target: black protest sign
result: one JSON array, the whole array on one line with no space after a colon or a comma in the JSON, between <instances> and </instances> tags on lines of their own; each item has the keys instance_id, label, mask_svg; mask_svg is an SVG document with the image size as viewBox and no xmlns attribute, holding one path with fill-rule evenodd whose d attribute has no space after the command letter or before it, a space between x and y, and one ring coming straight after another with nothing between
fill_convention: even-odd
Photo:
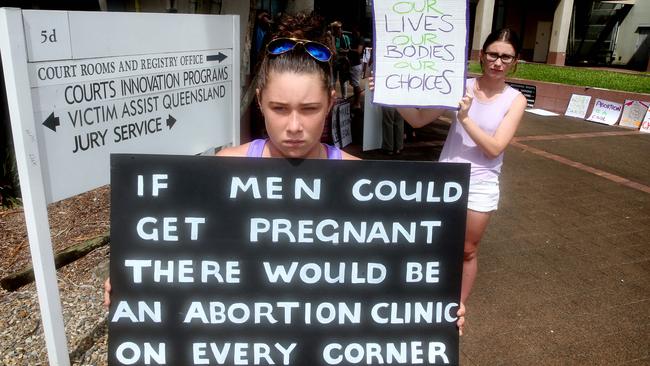
<instances>
[{"instance_id":1,"label":"black protest sign","mask_svg":"<svg viewBox=\"0 0 650 366\"><path fill-rule=\"evenodd\" d=\"M526 97L527 101L527 108L533 108L536 98L536 86L534 85L523 84L511 82L507 82L511 87L519 91Z\"/></svg>"},{"instance_id":2,"label":"black protest sign","mask_svg":"<svg viewBox=\"0 0 650 366\"><path fill-rule=\"evenodd\" d=\"M460 293L469 165L410 162L302 160L138 155L113 155L111 162L111 307L109 317L109 365L243 365L458 364L458 335L455 323Z\"/></svg>"}]
</instances>

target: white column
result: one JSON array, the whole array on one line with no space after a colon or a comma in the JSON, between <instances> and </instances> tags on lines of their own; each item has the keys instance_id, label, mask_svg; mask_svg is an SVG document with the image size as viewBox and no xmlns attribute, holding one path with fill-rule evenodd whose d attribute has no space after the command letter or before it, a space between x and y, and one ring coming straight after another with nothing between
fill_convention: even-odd
<instances>
[{"instance_id":1,"label":"white column","mask_svg":"<svg viewBox=\"0 0 650 366\"><path fill-rule=\"evenodd\" d=\"M560 65L565 65L566 49L568 40L574 1L572 0L561 0L556 9L554 16L553 24L549 49L547 60L547 64Z\"/></svg>"},{"instance_id":2,"label":"white column","mask_svg":"<svg viewBox=\"0 0 650 366\"><path fill-rule=\"evenodd\" d=\"M492 28L492 22L494 11L494 0L480 0L477 6L474 28L473 39L470 58L473 60L477 60L484 41L490 33Z\"/></svg>"}]
</instances>

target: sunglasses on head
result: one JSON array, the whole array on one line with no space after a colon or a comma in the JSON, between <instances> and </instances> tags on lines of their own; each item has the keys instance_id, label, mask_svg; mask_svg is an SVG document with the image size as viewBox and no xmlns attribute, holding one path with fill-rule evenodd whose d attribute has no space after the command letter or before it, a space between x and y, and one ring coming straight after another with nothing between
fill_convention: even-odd
<instances>
[{"instance_id":1,"label":"sunglasses on head","mask_svg":"<svg viewBox=\"0 0 650 366\"><path fill-rule=\"evenodd\" d=\"M267 53L275 56L292 51L300 44L311 57L320 62L327 62L332 58L332 54L329 48L323 44L318 42L301 39L289 38L276 38L269 42L267 46Z\"/></svg>"}]
</instances>

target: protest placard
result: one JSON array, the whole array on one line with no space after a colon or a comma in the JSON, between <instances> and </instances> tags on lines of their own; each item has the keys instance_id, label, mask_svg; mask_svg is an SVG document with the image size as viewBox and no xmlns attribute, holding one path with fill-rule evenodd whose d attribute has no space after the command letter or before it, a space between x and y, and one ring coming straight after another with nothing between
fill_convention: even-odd
<instances>
[{"instance_id":1,"label":"protest placard","mask_svg":"<svg viewBox=\"0 0 650 366\"><path fill-rule=\"evenodd\" d=\"M331 116L332 141L335 146L342 148L352 143L351 120L351 112L350 108L351 106L349 101L345 101L340 103L335 104L332 109Z\"/></svg>"},{"instance_id":2,"label":"protest placard","mask_svg":"<svg viewBox=\"0 0 650 366\"><path fill-rule=\"evenodd\" d=\"M111 308L109 314L109 365L142 364L194 365L207 364L347 365L352 364L458 364L458 333L455 325L460 293L469 165L420 162L345 161L229 158L137 155L113 155L111 178Z\"/></svg>"},{"instance_id":3,"label":"protest placard","mask_svg":"<svg viewBox=\"0 0 650 366\"><path fill-rule=\"evenodd\" d=\"M534 85L524 84L511 82L507 82L508 85L517 90L521 92L525 97L527 101L527 108L533 108L536 100L536 86Z\"/></svg>"},{"instance_id":4,"label":"protest placard","mask_svg":"<svg viewBox=\"0 0 650 366\"><path fill-rule=\"evenodd\" d=\"M600 99L597 99L592 110L591 114L587 120L603 124L612 125L616 124L618 120L621 113L622 108L622 104Z\"/></svg>"},{"instance_id":5,"label":"protest placard","mask_svg":"<svg viewBox=\"0 0 650 366\"><path fill-rule=\"evenodd\" d=\"M624 105L623 110L619 124L620 126L629 127L637 129L640 127L642 121L648 110L648 103L640 101L626 100Z\"/></svg>"},{"instance_id":6,"label":"protest placard","mask_svg":"<svg viewBox=\"0 0 650 366\"><path fill-rule=\"evenodd\" d=\"M591 96L572 94L570 101L565 112L565 116L575 117L579 118L584 119L587 113L589 105L591 98Z\"/></svg>"},{"instance_id":7,"label":"protest placard","mask_svg":"<svg viewBox=\"0 0 650 366\"><path fill-rule=\"evenodd\" d=\"M640 132L646 133L650 133L650 109L646 114L644 119L641 124L640 128Z\"/></svg>"},{"instance_id":8,"label":"protest placard","mask_svg":"<svg viewBox=\"0 0 650 366\"><path fill-rule=\"evenodd\" d=\"M397 106L444 107L457 110L459 101L465 93L465 77L466 73L468 22L467 11L467 0L450 0L441 2L426 0L414 1L377 0L373 2L374 20L374 65L375 84L374 103Z\"/></svg>"}]
</instances>

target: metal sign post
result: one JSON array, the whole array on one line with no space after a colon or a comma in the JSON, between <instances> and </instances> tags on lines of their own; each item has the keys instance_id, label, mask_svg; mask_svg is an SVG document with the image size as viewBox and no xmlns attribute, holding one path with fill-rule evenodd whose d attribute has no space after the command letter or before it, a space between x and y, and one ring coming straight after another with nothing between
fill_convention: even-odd
<instances>
[{"instance_id":1,"label":"metal sign post","mask_svg":"<svg viewBox=\"0 0 650 366\"><path fill-rule=\"evenodd\" d=\"M47 212L38 142L36 138L36 124L32 113L33 107L29 87L25 40L22 33L14 31L23 27L21 10L16 9L0 9L0 42L9 109L11 118L15 152L20 179L25 217L44 333L50 365L69 366L69 359L53 254Z\"/></svg>"}]
</instances>

